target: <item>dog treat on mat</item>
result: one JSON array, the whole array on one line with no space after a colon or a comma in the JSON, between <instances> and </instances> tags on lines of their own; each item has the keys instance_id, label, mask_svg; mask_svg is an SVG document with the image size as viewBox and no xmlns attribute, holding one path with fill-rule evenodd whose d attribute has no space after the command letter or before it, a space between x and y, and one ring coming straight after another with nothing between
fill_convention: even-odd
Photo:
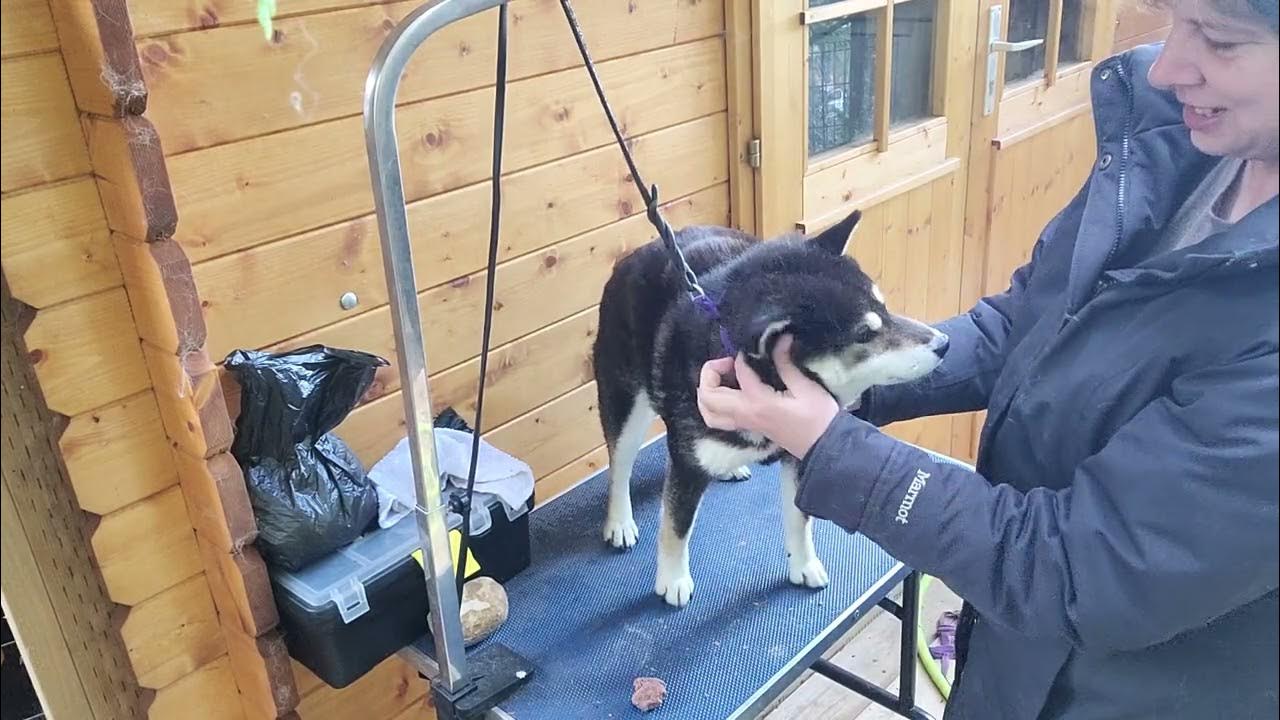
<instances>
[{"instance_id":1,"label":"dog treat on mat","mask_svg":"<svg viewBox=\"0 0 1280 720\"><path fill-rule=\"evenodd\" d=\"M464 645L470 646L487 638L507 620L509 609L508 598L504 588L493 579L485 576L480 576L465 583L460 604L460 612Z\"/></svg>"},{"instance_id":2,"label":"dog treat on mat","mask_svg":"<svg viewBox=\"0 0 1280 720\"><path fill-rule=\"evenodd\" d=\"M631 703L640 710L647 712L662 705L668 692L664 681L658 678L650 677L639 677L634 680L633 684L634 690Z\"/></svg>"}]
</instances>

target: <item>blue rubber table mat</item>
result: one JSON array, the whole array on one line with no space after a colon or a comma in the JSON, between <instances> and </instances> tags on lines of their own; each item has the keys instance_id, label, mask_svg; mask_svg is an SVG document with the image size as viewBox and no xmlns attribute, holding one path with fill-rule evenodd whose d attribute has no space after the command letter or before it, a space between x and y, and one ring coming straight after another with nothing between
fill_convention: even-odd
<instances>
[{"instance_id":1,"label":"blue rubber table mat","mask_svg":"<svg viewBox=\"0 0 1280 720\"><path fill-rule=\"evenodd\" d=\"M625 718L724 720L796 662L835 622L851 622L884 597L907 571L870 540L822 520L814 520L814 543L831 579L829 586L817 591L788 583L776 466L753 468L753 477L743 482L716 482L708 489L696 519L690 550L690 566L695 585L692 601L683 609L670 608L653 590L662 482L666 465L666 444L661 438L641 451L632 480L633 509L641 538L630 551L615 550L602 539L601 530L607 505L607 471L601 472L530 514L532 565L505 585L510 607L508 619L487 642L502 642L538 668L528 682L499 707L519 720L605 720ZM645 714L630 704L634 677L661 677L669 690L664 706ZM431 657L431 642L425 637L416 644Z\"/></svg>"}]
</instances>

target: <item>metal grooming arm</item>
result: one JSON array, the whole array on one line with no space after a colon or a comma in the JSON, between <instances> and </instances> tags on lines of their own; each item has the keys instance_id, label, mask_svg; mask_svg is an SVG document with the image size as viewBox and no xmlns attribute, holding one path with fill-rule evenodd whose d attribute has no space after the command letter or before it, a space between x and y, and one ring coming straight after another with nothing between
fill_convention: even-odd
<instances>
[{"instance_id":1,"label":"metal grooming arm","mask_svg":"<svg viewBox=\"0 0 1280 720\"><path fill-rule=\"evenodd\" d=\"M377 53L366 81L364 111L366 144L399 363L417 505L416 516L423 553L423 565L431 611L430 624L439 672L432 680L433 692L447 705L470 694L468 705L487 704L494 691L494 673L520 664L520 659L499 646L498 653L483 651L469 662L464 645L447 525L447 505L443 503L436 454L426 358L395 125L396 94L405 68L414 53L431 35L451 23L504 4L507 0L433 0L409 14L393 29ZM528 670L516 670L502 681L512 686L527 677ZM442 718L454 717L454 707L438 708ZM471 716L471 712L458 713L457 717ZM477 692L477 678L483 686Z\"/></svg>"}]
</instances>

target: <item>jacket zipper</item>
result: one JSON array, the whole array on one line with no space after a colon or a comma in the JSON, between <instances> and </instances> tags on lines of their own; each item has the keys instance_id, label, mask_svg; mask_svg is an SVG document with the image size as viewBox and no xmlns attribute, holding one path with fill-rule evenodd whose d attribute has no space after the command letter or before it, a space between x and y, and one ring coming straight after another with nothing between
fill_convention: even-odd
<instances>
[{"instance_id":1,"label":"jacket zipper","mask_svg":"<svg viewBox=\"0 0 1280 720\"><path fill-rule=\"evenodd\" d=\"M1127 189L1127 169L1130 152L1130 136L1132 132L1133 90L1126 75L1126 71L1122 62L1116 61L1114 67L1118 82L1122 83L1127 94L1128 103L1125 112L1118 172L1118 180L1116 210L1116 229L1115 236L1102 265L1104 273L1113 259L1123 237L1125 204ZM1059 335L1070 324L1083 306L1088 304L1089 300L1085 300L1081 307L1073 310L1069 307L1058 328ZM1104 279L1095 283L1093 297L1116 283Z\"/></svg>"},{"instance_id":2,"label":"jacket zipper","mask_svg":"<svg viewBox=\"0 0 1280 720\"><path fill-rule=\"evenodd\" d=\"M1123 237L1125 203L1127 186L1127 173L1130 150L1130 137L1132 133L1133 95L1133 90L1126 75L1126 71L1122 62L1115 62L1115 70L1118 81L1122 82L1127 94L1128 103L1126 109L1122 139L1120 163L1118 171L1118 184L1116 210L1116 229L1115 238L1102 266L1104 272L1109 267ZM1097 287L1099 291L1105 288L1105 282L1099 282Z\"/></svg>"}]
</instances>

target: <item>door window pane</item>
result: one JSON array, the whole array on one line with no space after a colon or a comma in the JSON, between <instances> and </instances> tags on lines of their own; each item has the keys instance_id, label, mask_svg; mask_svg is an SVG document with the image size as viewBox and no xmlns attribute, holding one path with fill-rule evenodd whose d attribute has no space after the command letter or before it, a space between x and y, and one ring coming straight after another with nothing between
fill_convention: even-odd
<instances>
[{"instance_id":1,"label":"door window pane","mask_svg":"<svg viewBox=\"0 0 1280 720\"><path fill-rule=\"evenodd\" d=\"M1083 4L1080 0L1064 0L1062 30L1059 52L1059 61L1060 65L1078 62L1086 58L1084 50L1081 45L1082 40Z\"/></svg>"},{"instance_id":2,"label":"door window pane","mask_svg":"<svg viewBox=\"0 0 1280 720\"><path fill-rule=\"evenodd\" d=\"M877 24L874 12L816 23L809 30L809 152L814 155L843 146L860 144L871 139L874 122L874 104L875 32Z\"/></svg>"},{"instance_id":3,"label":"door window pane","mask_svg":"<svg viewBox=\"0 0 1280 720\"><path fill-rule=\"evenodd\" d=\"M1050 4L1045 0L1008 0L1006 7L1009 16L1006 36L1010 43L1039 38L1047 39ZM1005 53L1005 84L1010 85L1029 78L1042 76L1045 66L1045 43L1024 51ZM1058 62L1062 64L1080 61L1081 0L1064 0L1062 27Z\"/></svg>"},{"instance_id":4,"label":"door window pane","mask_svg":"<svg viewBox=\"0 0 1280 720\"><path fill-rule=\"evenodd\" d=\"M912 0L895 5L893 21L894 33L892 54L890 120L892 125L899 125L931 116L931 89L935 42L936 0Z\"/></svg>"},{"instance_id":5,"label":"door window pane","mask_svg":"<svg viewBox=\"0 0 1280 720\"><path fill-rule=\"evenodd\" d=\"M815 155L845 146L858 145L872 141L875 122L876 34L881 13L873 11L814 24L809 29L809 153ZM894 126L931 116L931 88L935 41L936 0L911 0L894 6L892 66L890 70L890 123ZM810 7L825 5L839 0L811 0Z\"/></svg>"}]
</instances>

